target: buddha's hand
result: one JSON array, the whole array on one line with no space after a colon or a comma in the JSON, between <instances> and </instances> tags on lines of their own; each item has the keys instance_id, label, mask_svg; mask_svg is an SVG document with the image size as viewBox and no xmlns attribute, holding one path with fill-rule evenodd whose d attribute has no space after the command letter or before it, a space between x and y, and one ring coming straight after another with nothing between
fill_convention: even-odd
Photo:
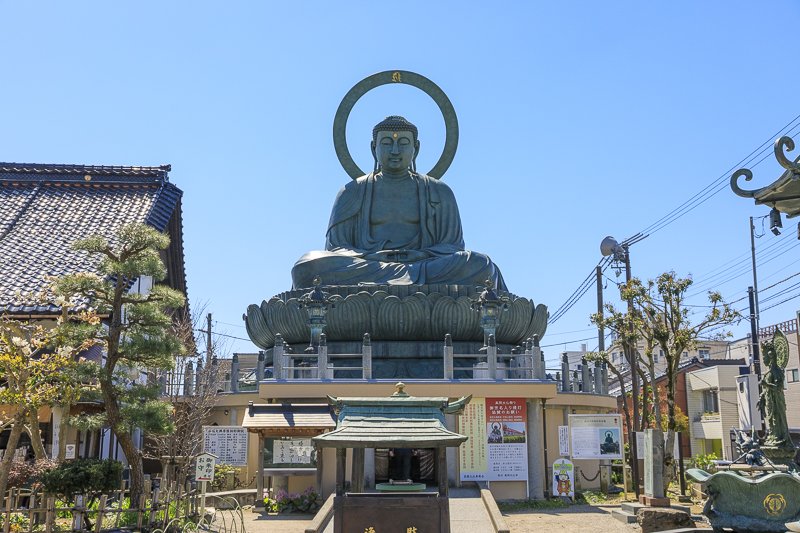
<instances>
[{"instance_id":1,"label":"buddha's hand","mask_svg":"<svg viewBox=\"0 0 800 533\"><path fill-rule=\"evenodd\" d=\"M385 262L401 262L403 263L419 261L427 258L430 256L426 252L418 250L409 250L401 249L399 250L382 250L368 255L364 258Z\"/></svg>"}]
</instances>

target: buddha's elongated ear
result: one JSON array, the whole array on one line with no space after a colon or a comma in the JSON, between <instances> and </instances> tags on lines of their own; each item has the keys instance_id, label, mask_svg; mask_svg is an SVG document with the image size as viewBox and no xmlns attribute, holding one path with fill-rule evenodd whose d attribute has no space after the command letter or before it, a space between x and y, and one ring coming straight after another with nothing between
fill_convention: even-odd
<instances>
[{"instance_id":1,"label":"buddha's elongated ear","mask_svg":"<svg viewBox=\"0 0 800 533\"><path fill-rule=\"evenodd\" d=\"M420 150L420 142L419 140L415 140L414 145L414 156L412 160L412 171L416 173L417 172L416 167L416 160Z\"/></svg>"},{"instance_id":2,"label":"buddha's elongated ear","mask_svg":"<svg viewBox=\"0 0 800 533\"><path fill-rule=\"evenodd\" d=\"M379 164L376 152L376 143L374 139L372 142L371 140L371 152L373 156L373 163L374 161L373 170L373 174L377 174L379 171Z\"/></svg>"}]
</instances>

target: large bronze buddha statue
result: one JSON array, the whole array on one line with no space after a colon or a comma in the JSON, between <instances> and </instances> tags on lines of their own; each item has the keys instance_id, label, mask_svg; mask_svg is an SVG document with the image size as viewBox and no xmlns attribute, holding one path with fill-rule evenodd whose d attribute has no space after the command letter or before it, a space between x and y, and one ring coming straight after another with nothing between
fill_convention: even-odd
<instances>
[{"instance_id":1,"label":"large bronze buddha statue","mask_svg":"<svg viewBox=\"0 0 800 533\"><path fill-rule=\"evenodd\" d=\"M302 256L291 271L294 289L311 287L316 276L326 285L424 285L429 284L480 285L487 279L494 280L499 290L507 290L500 271L486 255L465 250L460 216L453 192L446 184L429 176L417 173L415 162L420 145L416 126L400 116L390 116L375 126L371 146L375 164L374 171L347 184L339 193L334 204L327 231L325 251L312 251Z\"/></svg>"}]
</instances>

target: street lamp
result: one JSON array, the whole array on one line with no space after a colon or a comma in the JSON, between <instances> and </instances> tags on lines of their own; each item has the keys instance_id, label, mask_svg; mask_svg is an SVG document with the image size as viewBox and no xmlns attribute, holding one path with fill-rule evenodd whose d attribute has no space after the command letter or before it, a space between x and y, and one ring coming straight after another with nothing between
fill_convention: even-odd
<instances>
[{"instance_id":1,"label":"street lamp","mask_svg":"<svg viewBox=\"0 0 800 533\"><path fill-rule=\"evenodd\" d=\"M310 344L305 350L306 353L314 353L320 341L320 336L326 325L326 315L329 309L335 307L330 298L328 293L322 291L321 280L318 276L313 279L314 287L311 291L303 295L298 301L300 308L305 308L308 316L307 323L310 330Z\"/></svg>"},{"instance_id":2,"label":"street lamp","mask_svg":"<svg viewBox=\"0 0 800 533\"><path fill-rule=\"evenodd\" d=\"M478 297L472 300L471 308L476 311L480 312L480 324L484 334L484 342L483 347L479 349L479 353L486 353L490 334L496 336L496 330L500 323L501 314L508 309L509 298L504 296L498 296L494 287L495 285L493 280L487 278L484 284L485 288Z\"/></svg>"}]
</instances>

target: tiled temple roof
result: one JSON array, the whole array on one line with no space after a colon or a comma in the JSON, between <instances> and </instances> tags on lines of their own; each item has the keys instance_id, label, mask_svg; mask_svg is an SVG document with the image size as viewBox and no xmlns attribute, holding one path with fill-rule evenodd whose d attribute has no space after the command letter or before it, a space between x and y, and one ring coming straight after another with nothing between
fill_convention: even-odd
<instances>
[{"instance_id":1,"label":"tiled temple roof","mask_svg":"<svg viewBox=\"0 0 800 533\"><path fill-rule=\"evenodd\" d=\"M142 221L161 231L167 231L173 241L167 254L170 285L185 292L180 204L182 192L167 179L171 166L146 167L0 163L0 313L23 314L51 314L59 312L55 305L40 302L38 296L47 284L46 277L85 271L97 271L98 262L86 253L74 251L71 247L76 240L101 233L111 240L121 226Z\"/></svg>"}]
</instances>

